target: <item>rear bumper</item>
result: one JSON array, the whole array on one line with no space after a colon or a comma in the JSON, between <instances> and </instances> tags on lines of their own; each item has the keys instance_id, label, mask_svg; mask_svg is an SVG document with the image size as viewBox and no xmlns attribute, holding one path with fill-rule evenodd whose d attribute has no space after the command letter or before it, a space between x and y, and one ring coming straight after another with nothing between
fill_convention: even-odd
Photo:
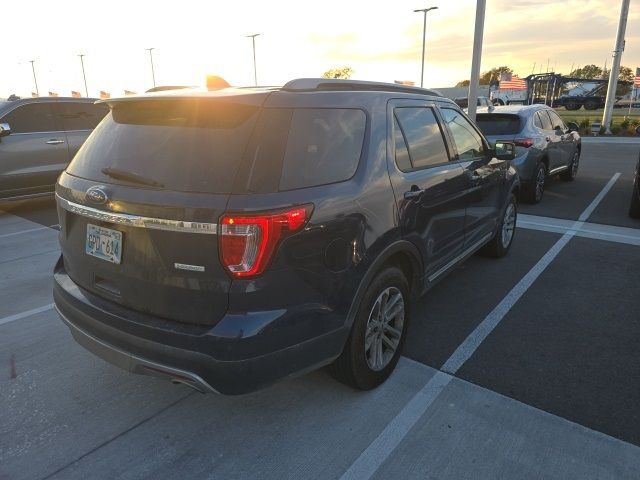
<instances>
[{"instance_id":1,"label":"rear bumper","mask_svg":"<svg viewBox=\"0 0 640 480\"><path fill-rule=\"evenodd\" d=\"M249 338L242 339L216 336L215 327L209 326L179 324L128 310L119 305L96 296L76 285L68 276L60 261L54 273L54 301L56 309L78 343L99 357L130 372L160 377L188 385L202 392L213 392L231 395L247 393L263 388L285 377L306 373L329 363L340 354L348 334L347 327L319 335L306 341L264 353L273 335L285 335L282 331L259 333ZM247 329L256 322L251 313L246 314ZM252 346L260 344L258 355L251 355ZM243 318L235 313L233 321L242 323Z\"/></svg>"}]
</instances>

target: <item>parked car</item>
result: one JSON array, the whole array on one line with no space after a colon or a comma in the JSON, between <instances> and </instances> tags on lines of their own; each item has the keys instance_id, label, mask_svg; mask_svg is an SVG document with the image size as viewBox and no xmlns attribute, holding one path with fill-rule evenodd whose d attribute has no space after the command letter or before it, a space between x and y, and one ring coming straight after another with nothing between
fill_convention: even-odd
<instances>
[{"instance_id":1,"label":"parked car","mask_svg":"<svg viewBox=\"0 0 640 480\"><path fill-rule=\"evenodd\" d=\"M109 111L106 105L94 105L96 99L52 97L42 97L0 102L0 200L28 198L53 193L56 180L94 128Z\"/></svg>"},{"instance_id":2,"label":"parked car","mask_svg":"<svg viewBox=\"0 0 640 480\"><path fill-rule=\"evenodd\" d=\"M522 186L520 194L523 200L532 203L538 203L542 199L546 182L549 176L557 174L565 181L571 181L577 176L581 150L581 139L577 131L579 126L571 121L567 126L554 110L544 105L512 105L508 106L496 106L493 112L478 110L476 121L482 131L490 141L510 141L516 145L516 157L512 163L518 172Z\"/></svg>"},{"instance_id":3,"label":"parked car","mask_svg":"<svg viewBox=\"0 0 640 480\"><path fill-rule=\"evenodd\" d=\"M476 102L478 107L485 107L490 111L495 107L489 98L484 96L478 96ZM468 108L468 97L461 97L459 98L455 98L455 103L466 111Z\"/></svg>"},{"instance_id":4,"label":"parked car","mask_svg":"<svg viewBox=\"0 0 640 480\"><path fill-rule=\"evenodd\" d=\"M634 218L640 218L640 156L637 164L634 175L634 182L631 200L629 210L629 215Z\"/></svg>"},{"instance_id":5,"label":"parked car","mask_svg":"<svg viewBox=\"0 0 640 480\"><path fill-rule=\"evenodd\" d=\"M616 100L613 107L616 108L627 108L625 109L634 108L640 108L640 99L638 94L634 95L630 92L629 92Z\"/></svg>"},{"instance_id":6,"label":"parked car","mask_svg":"<svg viewBox=\"0 0 640 480\"><path fill-rule=\"evenodd\" d=\"M453 102L416 87L346 80L298 79L280 88L233 88L206 92L183 91L106 100L112 109L59 179L56 188L62 254L54 270L54 305L78 342L95 354L130 371L167 378L205 392L240 394L264 387L279 379L329 365L333 376L357 388L370 389L384 381L396 366L407 332L412 297L421 295L464 259L480 249L496 258L507 254L514 237L519 181L509 162L513 157L513 144L491 145Z\"/></svg>"}]
</instances>

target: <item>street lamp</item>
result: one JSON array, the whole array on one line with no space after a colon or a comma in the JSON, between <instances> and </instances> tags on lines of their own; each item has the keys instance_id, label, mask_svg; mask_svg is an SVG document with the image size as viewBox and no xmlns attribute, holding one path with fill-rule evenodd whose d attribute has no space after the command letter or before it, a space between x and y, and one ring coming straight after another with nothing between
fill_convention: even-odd
<instances>
[{"instance_id":1,"label":"street lamp","mask_svg":"<svg viewBox=\"0 0 640 480\"><path fill-rule=\"evenodd\" d=\"M153 83L154 88L156 85L154 68L152 52L155 48L153 46L152 48L148 48L145 50L149 51L150 59L151 70Z\"/></svg>"},{"instance_id":2,"label":"street lamp","mask_svg":"<svg viewBox=\"0 0 640 480\"><path fill-rule=\"evenodd\" d=\"M81 61L81 64L84 82L85 88L85 92L87 97L89 97L88 92L86 77L83 60L84 54L80 54L78 55Z\"/></svg>"},{"instance_id":3,"label":"street lamp","mask_svg":"<svg viewBox=\"0 0 640 480\"><path fill-rule=\"evenodd\" d=\"M254 81L256 87L257 85L257 77L256 60L255 39L255 37L259 36L261 34L257 33L256 34L248 35L247 34L246 38L252 38L253 52L254 73Z\"/></svg>"},{"instance_id":4,"label":"street lamp","mask_svg":"<svg viewBox=\"0 0 640 480\"><path fill-rule=\"evenodd\" d=\"M418 9L414 10L414 13L423 12L424 16L423 21L423 31L422 54L422 58L421 77L420 86L423 87L424 72L425 58L425 50L426 28L426 22L427 12L433 10L438 9L437 5L436 7L432 7L424 9Z\"/></svg>"},{"instance_id":5,"label":"street lamp","mask_svg":"<svg viewBox=\"0 0 640 480\"><path fill-rule=\"evenodd\" d=\"M33 76L34 80L35 87L36 91L36 95L39 96L39 92L37 83L35 69L34 64L35 60L30 60L29 62L31 63Z\"/></svg>"}]
</instances>

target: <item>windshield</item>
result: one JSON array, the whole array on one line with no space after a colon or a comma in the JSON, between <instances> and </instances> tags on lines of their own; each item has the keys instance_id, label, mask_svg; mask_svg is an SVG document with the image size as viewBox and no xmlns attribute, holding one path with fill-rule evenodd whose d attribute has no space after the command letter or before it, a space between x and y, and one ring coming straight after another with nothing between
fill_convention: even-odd
<instances>
[{"instance_id":1,"label":"windshield","mask_svg":"<svg viewBox=\"0 0 640 480\"><path fill-rule=\"evenodd\" d=\"M478 114L476 120L478 126L485 135L514 135L520 132L521 128L521 120L518 115L504 114Z\"/></svg>"},{"instance_id":2,"label":"windshield","mask_svg":"<svg viewBox=\"0 0 640 480\"><path fill-rule=\"evenodd\" d=\"M205 99L138 101L115 104L112 111L96 129L68 167L67 172L72 175L108 183L120 182L137 183L132 178L151 178L157 186L178 191L221 193L229 193L239 163L253 128L259 107ZM109 174L115 171L121 175ZM124 172L131 173L128 178Z\"/></svg>"}]
</instances>

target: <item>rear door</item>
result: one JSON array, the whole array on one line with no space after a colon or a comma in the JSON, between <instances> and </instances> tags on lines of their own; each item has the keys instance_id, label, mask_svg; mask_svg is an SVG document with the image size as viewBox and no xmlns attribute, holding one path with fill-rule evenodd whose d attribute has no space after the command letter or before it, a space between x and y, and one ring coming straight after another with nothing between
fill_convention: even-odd
<instances>
[{"instance_id":1,"label":"rear door","mask_svg":"<svg viewBox=\"0 0 640 480\"><path fill-rule=\"evenodd\" d=\"M63 100L56 103L57 114L64 129L66 134L69 161L73 158L89 135L109 111L109 107L105 104L96 104L86 101L81 101Z\"/></svg>"},{"instance_id":2,"label":"rear door","mask_svg":"<svg viewBox=\"0 0 640 480\"><path fill-rule=\"evenodd\" d=\"M547 154L549 161L549 170L551 171L563 165L564 163L564 155L562 143L562 136L559 132L555 130L553 120L550 115L550 111L545 109L537 112L542 123L546 141L548 145L547 150Z\"/></svg>"},{"instance_id":3,"label":"rear door","mask_svg":"<svg viewBox=\"0 0 640 480\"><path fill-rule=\"evenodd\" d=\"M83 145L59 181L56 190L61 227L60 242L66 271L77 285L97 295L135 310L178 322L212 325L221 320L227 309L230 278L220 262L218 249L217 224L225 210L236 172L250 138L264 94L214 99L192 98L127 100L113 103L112 110Z\"/></svg>"},{"instance_id":4,"label":"rear door","mask_svg":"<svg viewBox=\"0 0 640 480\"><path fill-rule=\"evenodd\" d=\"M500 161L490 156L487 143L477 128L458 110L448 107L441 107L440 111L447 129L455 147L455 157L462 167L466 184L465 192L466 204L465 235L465 249L472 249L485 243L491 236L495 230L499 218L501 185L504 177L504 170L507 166L507 162Z\"/></svg>"},{"instance_id":5,"label":"rear door","mask_svg":"<svg viewBox=\"0 0 640 480\"><path fill-rule=\"evenodd\" d=\"M447 146L442 125L434 104L422 101L398 101L389 102L388 119L393 148L389 166L390 176L398 208L399 222L404 237L414 243L421 251L424 260L426 276L435 277L447 263L460 254L464 241L465 204L464 193L466 182L464 170L452 158Z\"/></svg>"},{"instance_id":6,"label":"rear door","mask_svg":"<svg viewBox=\"0 0 640 480\"><path fill-rule=\"evenodd\" d=\"M563 120L558 116L556 112L549 110L548 113L551 119L554 131L559 138L558 146L560 155L558 167L568 166L572 159L576 146L576 142L573 135L569 132L567 127Z\"/></svg>"},{"instance_id":7,"label":"rear door","mask_svg":"<svg viewBox=\"0 0 640 480\"><path fill-rule=\"evenodd\" d=\"M8 123L11 128L11 134L0 139L0 196L7 197L25 195L51 189L60 171L64 169L67 163L67 151L66 138L64 132L56 120L52 106L53 102L34 102L21 105L7 113L0 119L0 123Z\"/></svg>"}]
</instances>

